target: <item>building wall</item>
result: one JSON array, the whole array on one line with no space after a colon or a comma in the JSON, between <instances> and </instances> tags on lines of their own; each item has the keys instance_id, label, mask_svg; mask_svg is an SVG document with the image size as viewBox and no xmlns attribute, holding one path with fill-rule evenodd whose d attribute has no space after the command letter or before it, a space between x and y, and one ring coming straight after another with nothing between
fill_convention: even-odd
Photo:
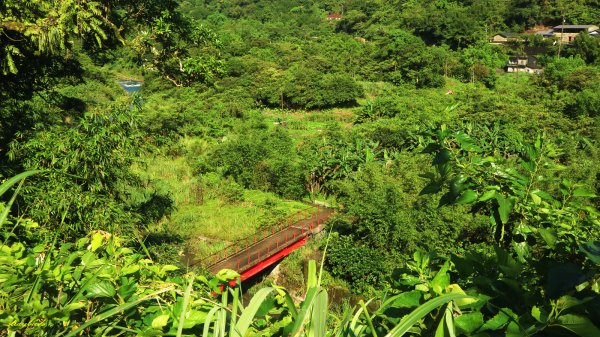
<instances>
[{"instance_id":1,"label":"building wall","mask_svg":"<svg viewBox=\"0 0 600 337\"><path fill-rule=\"evenodd\" d=\"M558 32L554 32L554 36L558 38L562 43L569 43L573 41L579 33L568 33L566 32L561 34L561 33L559 30Z\"/></svg>"},{"instance_id":2,"label":"building wall","mask_svg":"<svg viewBox=\"0 0 600 337\"><path fill-rule=\"evenodd\" d=\"M518 67L508 66L507 68L507 72L512 73L520 72L525 73L534 74L538 73L542 71L541 69L534 69L527 67Z\"/></svg>"},{"instance_id":3,"label":"building wall","mask_svg":"<svg viewBox=\"0 0 600 337\"><path fill-rule=\"evenodd\" d=\"M585 33L587 34L599 28L595 25L591 25L585 29L581 29L577 28L578 29L569 28L565 27L564 32L560 29L555 29L553 35L557 38L563 43L569 43L573 41L579 33Z\"/></svg>"},{"instance_id":4,"label":"building wall","mask_svg":"<svg viewBox=\"0 0 600 337\"><path fill-rule=\"evenodd\" d=\"M507 42L508 40L508 39L500 35L495 35L490 41L490 42L495 43L500 43Z\"/></svg>"}]
</instances>

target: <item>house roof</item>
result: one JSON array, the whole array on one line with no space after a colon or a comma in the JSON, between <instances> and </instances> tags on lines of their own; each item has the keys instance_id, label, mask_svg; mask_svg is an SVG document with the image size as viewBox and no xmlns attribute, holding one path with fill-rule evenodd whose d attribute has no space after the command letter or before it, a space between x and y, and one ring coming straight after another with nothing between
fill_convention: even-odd
<instances>
[{"instance_id":1,"label":"house roof","mask_svg":"<svg viewBox=\"0 0 600 337\"><path fill-rule=\"evenodd\" d=\"M332 13L327 16L327 19L331 20L332 19L340 19L342 18L342 14L338 13Z\"/></svg>"},{"instance_id":2,"label":"house roof","mask_svg":"<svg viewBox=\"0 0 600 337\"><path fill-rule=\"evenodd\" d=\"M559 25L554 27L554 30L561 29L588 29L591 27L595 27L595 25Z\"/></svg>"},{"instance_id":3,"label":"house roof","mask_svg":"<svg viewBox=\"0 0 600 337\"><path fill-rule=\"evenodd\" d=\"M518 35L517 33L507 32L501 32L495 35L499 35L506 38L510 37L514 37Z\"/></svg>"},{"instance_id":4,"label":"house roof","mask_svg":"<svg viewBox=\"0 0 600 337\"><path fill-rule=\"evenodd\" d=\"M536 34L542 35L545 36L549 36L553 35L553 29L549 29L551 30L540 31L535 33Z\"/></svg>"}]
</instances>

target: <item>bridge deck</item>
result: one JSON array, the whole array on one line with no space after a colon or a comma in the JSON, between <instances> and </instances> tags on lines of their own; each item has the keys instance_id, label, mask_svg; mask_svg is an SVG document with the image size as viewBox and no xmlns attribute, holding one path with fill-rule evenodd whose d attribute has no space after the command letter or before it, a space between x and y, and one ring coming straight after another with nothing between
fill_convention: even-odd
<instances>
[{"instance_id":1,"label":"bridge deck","mask_svg":"<svg viewBox=\"0 0 600 337\"><path fill-rule=\"evenodd\" d=\"M242 279L246 279L251 276L287 255L304 244L309 236L322 230L323 224L332 214L334 210L323 208L318 208L311 214L307 214L299 215L297 220L290 219L287 224L281 224L274 226L269 229L257 232L254 236L241 241L210 257L203 260L204 263L208 270L215 273L222 269L230 269L235 270L242 275Z\"/></svg>"}]
</instances>

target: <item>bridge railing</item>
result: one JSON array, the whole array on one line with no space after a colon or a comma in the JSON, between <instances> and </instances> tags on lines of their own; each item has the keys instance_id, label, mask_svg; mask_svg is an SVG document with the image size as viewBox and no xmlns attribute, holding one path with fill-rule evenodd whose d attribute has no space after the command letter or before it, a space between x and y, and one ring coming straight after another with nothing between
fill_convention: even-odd
<instances>
[{"instance_id":1,"label":"bridge railing","mask_svg":"<svg viewBox=\"0 0 600 337\"><path fill-rule=\"evenodd\" d=\"M203 258L194 264L200 264L207 268L223 261L268 238L300 223L304 220L310 219L314 217L314 221L308 224L305 223L301 229L301 234L297 236L286 238L286 245L290 245L294 242L299 240L306 236L315 225L318 226L322 221L320 214L320 208L317 206L313 206L308 209L302 210L288 217L287 219L276 224L260 228L254 233L234 242L229 245L210 255ZM260 255L258 258L261 259Z\"/></svg>"}]
</instances>

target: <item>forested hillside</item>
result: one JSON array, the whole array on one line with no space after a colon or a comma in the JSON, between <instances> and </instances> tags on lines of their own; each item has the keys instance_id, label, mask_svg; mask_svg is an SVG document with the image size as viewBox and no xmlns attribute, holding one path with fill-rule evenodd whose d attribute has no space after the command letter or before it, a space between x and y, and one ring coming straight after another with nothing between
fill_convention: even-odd
<instances>
[{"instance_id":1,"label":"forested hillside","mask_svg":"<svg viewBox=\"0 0 600 337\"><path fill-rule=\"evenodd\" d=\"M0 336L349 336L474 336L600 336L600 2L593 0L562 1L488 0L457 1L175 0L7 0L0 2L0 324ZM313 202L336 209L322 233L285 259L270 275L259 275L246 285L234 269L211 275L199 261L239 242L312 207ZM123 89L133 84L142 90L131 93Z\"/></svg>"}]
</instances>

